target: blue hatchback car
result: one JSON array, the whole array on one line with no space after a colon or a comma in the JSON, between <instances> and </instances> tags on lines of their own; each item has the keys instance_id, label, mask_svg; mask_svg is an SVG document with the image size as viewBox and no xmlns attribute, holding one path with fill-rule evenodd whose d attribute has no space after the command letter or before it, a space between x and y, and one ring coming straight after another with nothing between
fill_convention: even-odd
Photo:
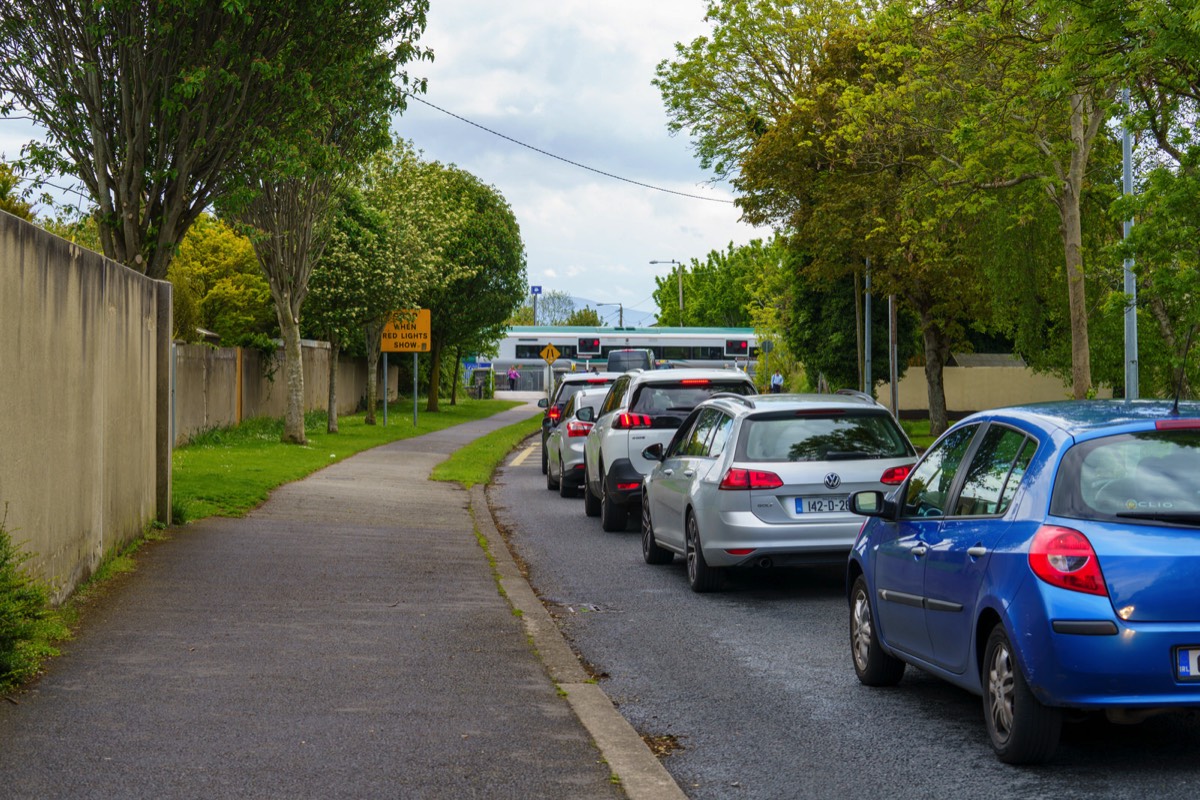
<instances>
[{"instance_id":1,"label":"blue hatchback car","mask_svg":"<svg viewBox=\"0 0 1200 800\"><path fill-rule=\"evenodd\" d=\"M986 726L996 755L1007 763L1039 763L1050 759L1058 743L1064 711L1103 711L1116 722L1138 722L1155 713L1200 707L1200 403L1081 401L998 409L976 414L954 425L929 449L901 486L887 496L871 490L851 495L851 508L867 517L847 564L852 661L859 680L870 686L896 685L908 663L982 696Z\"/></svg>"}]
</instances>

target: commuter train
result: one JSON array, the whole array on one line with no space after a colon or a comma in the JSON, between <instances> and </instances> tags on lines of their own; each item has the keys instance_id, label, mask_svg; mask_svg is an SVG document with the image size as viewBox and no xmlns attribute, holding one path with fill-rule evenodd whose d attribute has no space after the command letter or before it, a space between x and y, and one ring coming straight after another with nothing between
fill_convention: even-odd
<instances>
[{"instance_id":1,"label":"commuter train","mask_svg":"<svg viewBox=\"0 0 1200 800\"><path fill-rule=\"evenodd\" d=\"M521 388L543 388L545 379L534 377L545 372L548 364L543 354L548 345L553 345L559 355L552 365L555 372L596 370L604 372L611 350L635 348L651 350L656 367L721 367L736 368L753 374L760 349L753 328L669 328L516 326L509 329L490 365L500 376L514 364L522 375Z\"/></svg>"}]
</instances>

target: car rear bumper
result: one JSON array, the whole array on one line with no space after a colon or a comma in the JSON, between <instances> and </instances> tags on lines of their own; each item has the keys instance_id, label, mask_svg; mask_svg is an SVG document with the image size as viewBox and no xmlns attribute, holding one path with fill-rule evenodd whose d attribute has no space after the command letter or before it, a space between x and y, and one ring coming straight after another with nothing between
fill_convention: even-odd
<instances>
[{"instance_id":1,"label":"car rear bumper","mask_svg":"<svg viewBox=\"0 0 1200 800\"><path fill-rule=\"evenodd\" d=\"M1200 707L1200 679L1180 679L1177 674L1177 648L1200 647L1200 622L1125 622L1114 613L1109 598L1078 593L1052 587L1032 578L1027 580L1008 610L1010 630L1020 631L1018 651L1029 686L1040 701L1048 705L1086 709L1117 708L1144 709Z\"/></svg>"},{"instance_id":2,"label":"car rear bumper","mask_svg":"<svg viewBox=\"0 0 1200 800\"><path fill-rule=\"evenodd\" d=\"M773 524L764 522L749 511L726 512L715 515L710 525L701 525L703 548L706 561L712 566L718 567L758 565L767 557L774 566L792 566L845 563L861 526L861 520L841 520L824 523ZM751 553L730 553L729 550L740 551L750 549Z\"/></svg>"},{"instance_id":3,"label":"car rear bumper","mask_svg":"<svg viewBox=\"0 0 1200 800\"><path fill-rule=\"evenodd\" d=\"M629 459L617 459L608 465L605 475L606 489L610 498L619 504L627 506L640 505L642 497L642 488L643 476L634 466Z\"/></svg>"}]
</instances>

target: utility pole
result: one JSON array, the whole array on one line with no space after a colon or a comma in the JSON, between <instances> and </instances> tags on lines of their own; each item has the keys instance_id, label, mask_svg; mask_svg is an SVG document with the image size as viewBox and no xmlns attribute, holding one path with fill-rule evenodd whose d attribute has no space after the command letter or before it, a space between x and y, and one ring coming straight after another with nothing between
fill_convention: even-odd
<instances>
[{"instance_id":1,"label":"utility pole","mask_svg":"<svg viewBox=\"0 0 1200 800\"><path fill-rule=\"evenodd\" d=\"M1133 270L1134 262L1133 258L1126 258L1123 263L1123 289L1127 299L1124 317L1125 374L1125 400L1135 399L1139 398L1138 338L1136 308L1137 304L1137 289L1136 280ZM1123 131L1123 194L1133 195L1131 134L1127 122ZM1125 240L1129 238L1133 224L1133 219L1124 220L1123 233ZM1122 97L1128 114L1130 102L1130 92L1127 88L1122 91Z\"/></svg>"}]
</instances>

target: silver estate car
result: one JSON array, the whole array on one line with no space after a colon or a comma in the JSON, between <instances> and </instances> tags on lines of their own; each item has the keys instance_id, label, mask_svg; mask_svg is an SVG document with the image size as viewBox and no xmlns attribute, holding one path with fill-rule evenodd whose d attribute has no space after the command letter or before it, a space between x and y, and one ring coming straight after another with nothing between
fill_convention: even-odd
<instances>
[{"instance_id":1,"label":"silver estate car","mask_svg":"<svg viewBox=\"0 0 1200 800\"><path fill-rule=\"evenodd\" d=\"M686 557L688 583L695 592L720 589L725 568L748 566L785 566L845 562L863 522L847 506L850 493L870 489L888 491L903 482L916 459L915 450L888 410L861 393L843 393L828 395L716 395L697 406L667 445L655 444L645 449L645 457L657 462L644 480L642 495L642 551L647 564L666 564L677 554Z\"/></svg>"},{"instance_id":2,"label":"silver estate car","mask_svg":"<svg viewBox=\"0 0 1200 800\"><path fill-rule=\"evenodd\" d=\"M546 485L548 490L558 490L562 497L573 496L582 485L584 477L584 443L593 426L597 413L608 392L608 386L577 391L566 403L559 419L550 429L545 446L547 464Z\"/></svg>"}]
</instances>

